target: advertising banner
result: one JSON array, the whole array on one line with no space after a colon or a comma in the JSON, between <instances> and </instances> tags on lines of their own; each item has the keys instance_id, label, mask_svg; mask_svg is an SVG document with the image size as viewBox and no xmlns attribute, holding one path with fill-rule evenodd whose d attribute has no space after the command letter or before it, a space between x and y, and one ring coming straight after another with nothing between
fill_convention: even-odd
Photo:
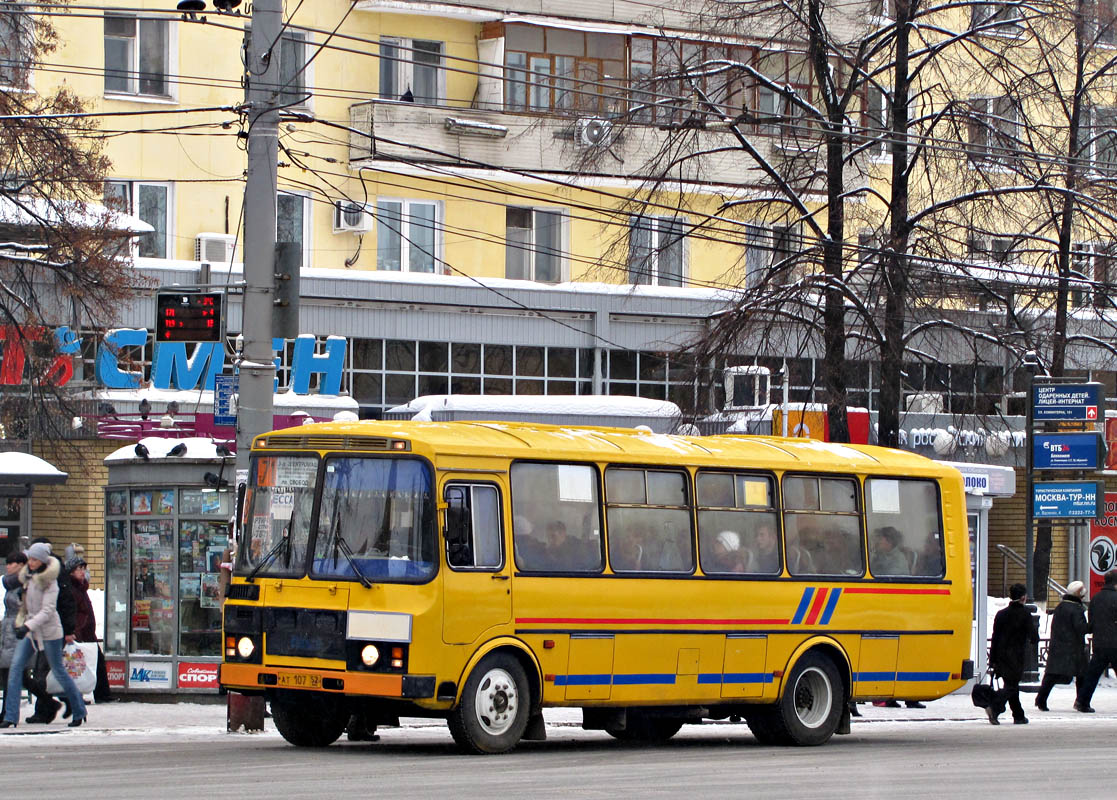
<instances>
[{"instance_id":1,"label":"advertising banner","mask_svg":"<svg viewBox=\"0 0 1117 800\"><path fill-rule=\"evenodd\" d=\"M129 661L128 684L128 689L155 689L166 690L172 688L172 674L173 664L169 662L139 661Z\"/></svg>"},{"instance_id":2,"label":"advertising banner","mask_svg":"<svg viewBox=\"0 0 1117 800\"><path fill-rule=\"evenodd\" d=\"M218 677L219 663L198 663L180 662L178 666L177 683L179 689L208 689L216 691L218 687Z\"/></svg>"},{"instance_id":3,"label":"advertising banner","mask_svg":"<svg viewBox=\"0 0 1117 800\"><path fill-rule=\"evenodd\" d=\"M122 688L126 687L127 667L126 662L122 661L106 659L105 664L109 686L113 688Z\"/></svg>"},{"instance_id":4,"label":"advertising banner","mask_svg":"<svg viewBox=\"0 0 1117 800\"><path fill-rule=\"evenodd\" d=\"M1105 495L1104 514L1092 520L1090 526L1090 597L1095 596L1102 586L1105 573L1117 567L1115 561L1117 542L1117 492L1107 492Z\"/></svg>"}]
</instances>

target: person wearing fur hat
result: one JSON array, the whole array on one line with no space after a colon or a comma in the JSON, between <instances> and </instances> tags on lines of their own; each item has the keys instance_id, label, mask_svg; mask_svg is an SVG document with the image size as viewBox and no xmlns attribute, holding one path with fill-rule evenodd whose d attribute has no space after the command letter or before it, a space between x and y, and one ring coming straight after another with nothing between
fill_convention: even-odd
<instances>
[{"instance_id":1,"label":"person wearing fur hat","mask_svg":"<svg viewBox=\"0 0 1117 800\"><path fill-rule=\"evenodd\" d=\"M19 571L19 581L23 588L23 595L16 621L16 635L19 640L13 658L8 678L6 693L14 698L18 697L24 670L36 650L45 651L51 669L68 698L74 716L69 727L78 727L87 719L87 712L82 696L64 667L62 656L64 636L62 623L57 610L58 578L61 572L61 563L51 553L51 545L38 541L27 550L27 564ZM20 703L13 702L6 705L0 728L17 727Z\"/></svg>"},{"instance_id":2,"label":"person wearing fur hat","mask_svg":"<svg viewBox=\"0 0 1117 800\"><path fill-rule=\"evenodd\" d=\"M1019 684L1024 674L1027 646L1038 641L1038 636L1031 613L1025 606L1027 599L1027 589L1023 584L1017 583L1011 586L1009 591L1010 603L995 615L990 643L989 662L994 674L1002 680L1003 686L997 691L995 700L987 709L990 724L999 725L998 715L1005 710L1006 703L1012 708L1014 724L1028 724L1019 696Z\"/></svg>"},{"instance_id":3,"label":"person wearing fur hat","mask_svg":"<svg viewBox=\"0 0 1117 800\"><path fill-rule=\"evenodd\" d=\"M1082 581L1073 581L1067 587L1067 591L1053 613L1049 646L1044 676L1034 705L1041 711L1048 711L1047 700L1055 684L1069 684L1073 679L1077 686L1081 684L1088 661L1088 652L1084 638L1088 629L1084 599L1086 588Z\"/></svg>"}]
</instances>

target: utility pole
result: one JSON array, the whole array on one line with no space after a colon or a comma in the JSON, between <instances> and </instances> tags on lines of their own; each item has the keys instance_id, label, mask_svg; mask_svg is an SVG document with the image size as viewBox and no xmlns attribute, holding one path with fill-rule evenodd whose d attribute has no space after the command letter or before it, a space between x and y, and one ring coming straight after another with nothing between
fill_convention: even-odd
<instances>
[{"instance_id":1,"label":"utility pole","mask_svg":"<svg viewBox=\"0 0 1117 800\"><path fill-rule=\"evenodd\" d=\"M279 61L279 39L282 28L282 0L253 0L252 21L247 51L246 94L248 111L247 170L244 200L244 289L242 311L243 350L240 356L236 464L238 471L247 470L252 438L273 428L273 392L275 369L271 344L276 241L277 168L280 76Z\"/></svg>"}]
</instances>

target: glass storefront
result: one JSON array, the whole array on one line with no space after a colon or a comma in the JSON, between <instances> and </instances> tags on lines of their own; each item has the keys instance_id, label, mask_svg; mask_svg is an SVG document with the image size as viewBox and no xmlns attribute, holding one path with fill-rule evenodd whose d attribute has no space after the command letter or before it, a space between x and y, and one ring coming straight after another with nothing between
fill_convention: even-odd
<instances>
[{"instance_id":1,"label":"glass storefront","mask_svg":"<svg viewBox=\"0 0 1117 800\"><path fill-rule=\"evenodd\" d=\"M231 492L189 486L111 487L106 490L106 597L105 640L108 657L171 659L219 659L221 627L221 565L229 560L231 541L230 523L232 498Z\"/></svg>"}]
</instances>

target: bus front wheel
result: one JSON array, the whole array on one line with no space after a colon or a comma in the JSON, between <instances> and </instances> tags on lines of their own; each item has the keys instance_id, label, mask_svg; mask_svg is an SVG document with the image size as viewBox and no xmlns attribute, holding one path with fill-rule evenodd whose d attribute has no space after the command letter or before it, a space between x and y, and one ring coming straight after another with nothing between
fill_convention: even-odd
<instances>
[{"instance_id":1,"label":"bus front wheel","mask_svg":"<svg viewBox=\"0 0 1117 800\"><path fill-rule=\"evenodd\" d=\"M470 674L464 685L461 700L448 719L450 730L455 742L465 751L477 754L498 754L512 750L523 736L529 719L530 697L525 672L517 659L505 653L492 653L482 659Z\"/></svg>"},{"instance_id":2,"label":"bus front wheel","mask_svg":"<svg viewBox=\"0 0 1117 800\"><path fill-rule=\"evenodd\" d=\"M307 692L281 692L271 703L273 721L277 729L286 741L293 745L301 747L325 747L337 740L346 727L347 719L335 698Z\"/></svg>"},{"instance_id":3,"label":"bus front wheel","mask_svg":"<svg viewBox=\"0 0 1117 800\"><path fill-rule=\"evenodd\" d=\"M796 663L789 676L782 695L769 718L779 739L790 744L805 746L821 745L830 739L838 728L842 710L846 701L843 683L837 669L831 660L818 652L808 652Z\"/></svg>"}]
</instances>

